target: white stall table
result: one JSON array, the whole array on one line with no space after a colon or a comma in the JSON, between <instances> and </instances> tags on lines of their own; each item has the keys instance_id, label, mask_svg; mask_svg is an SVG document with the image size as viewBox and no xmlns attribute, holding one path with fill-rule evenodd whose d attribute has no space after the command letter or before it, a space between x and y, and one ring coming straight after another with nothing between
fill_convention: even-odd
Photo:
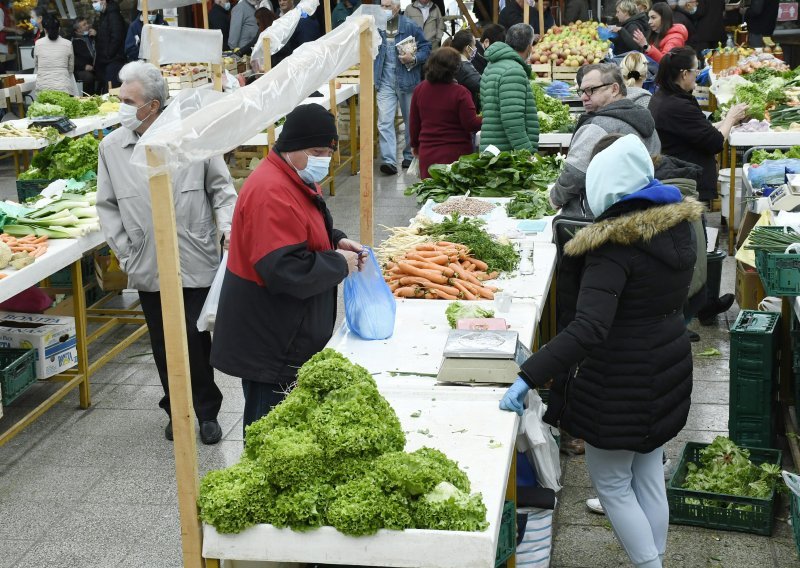
<instances>
[{"instance_id":1,"label":"white stall table","mask_svg":"<svg viewBox=\"0 0 800 568\"><path fill-rule=\"evenodd\" d=\"M101 130L119 124L119 118L118 113L113 113L106 115L98 115L89 117L70 119L77 127L64 135L73 138L98 130ZM35 150L42 149L54 143L43 138L29 137L4 137L0 138L0 151L14 151ZM26 118L11 121L7 121L7 123L24 130L28 128L33 120Z\"/></svg>"},{"instance_id":2,"label":"white stall table","mask_svg":"<svg viewBox=\"0 0 800 568\"><path fill-rule=\"evenodd\" d=\"M499 410L498 403L506 389L470 389L438 386L429 378L419 376L419 380L396 385L379 380L379 388L395 410L406 433L408 452L426 445L442 450L465 470L471 481L472 491L482 493L487 509L488 529L482 532L464 532L408 529L404 531L380 530L373 536L349 537L328 526L308 532L297 532L268 525L258 525L235 535L220 534L212 526L204 525L203 557L245 561L248 567L259 566L253 562L296 562L418 568L494 568L502 511L518 426L517 414ZM226 566L235 568L245 563L226 562Z\"/></svg>"},{"instance_id":3,"label":"white stall table","mask_svg":"<svg viewBox=\"0 0 800 568\"><path fill-rule=\"evenodd\" d=\"M573 134L574 133L544 133L539 135L538 144L539 148L546 147L557 147L561 149L565 149L569 148Z\"/></svg>"}]
</instances>

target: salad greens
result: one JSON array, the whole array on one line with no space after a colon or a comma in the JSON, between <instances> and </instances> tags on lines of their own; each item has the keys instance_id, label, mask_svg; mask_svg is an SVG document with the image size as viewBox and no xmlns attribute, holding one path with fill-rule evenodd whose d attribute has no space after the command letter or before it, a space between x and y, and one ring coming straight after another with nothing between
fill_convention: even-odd
<instances>
[{"instance_id":1,"label":"salad greens","mask_svg":"<svg viewBox=\"0 0 800 568\"><path fill-rule=\"evenodd\" d=\"M488 152L465 155L452 164L446 165L437 164L429 167L430 177L405 189L405 195L417 195L417 203L425 203L429 198L440 204L452 195L464 195L469 191L472 197L510 197L520 190L538 189L543 190L558 177L563 165L563 159L555 156L542 156L524 150L504 151L495 156Z\"/></svg>"},{"instance_id":2,"label":"salad greens","mask_svg":"<svg viewBox=\"0 0 800 568\"><path fill-rule=\"evenodd\" d=\"M456 329L458 320L462 319L479 318L493 318L495 314L493 310L489 310L473 304L466 304L456 301L448 306L445 313L448 323L451 329Z\"/></svg>"},{"instance_id":3,"label":"salad greens","mask_svg":"<svg viewBox=\"0 0 800 568\"><path fill-rule=\"evenodd\" d=\"M237 533L255 524L266 523L301 531L329 525L346 534L355 536L372 534L382 528L401 530L408 528L477 531L486 530L486 510L480 494L471 494L467 475L440 451L423 447L411 453L404 452L405 435L395 412L378 391L375 381L366 369L354 364L333 349L324 349L299 369L297 385L281 404L246 429L246 448L240 462L228 468L208 473L201 482L198 504L201 519L223 533Z\"/></svg>"},{"instance_id":4,"label":"salad greens","mask_svg":"<svg viewBox=\"0 0 800 568\"><path fill-rule=\"evenodd\" d=\"M99 105L104 101L99 97L91 97L83 99L79 99L61 91L49 90L43 90L38 93L34 104L49 105L48 108L54 111L53 107L60 107L60 112L50 112L49 115L62 116L69 118L78 118L100 114Z\"/></svg>"},{"instance_id":5,"label":"salad greens","mask_svg":"<svg viewBox=\"0 0 800 568\"><path fill-rule=\"evenodd\" d=\"M800 146L794 146L784 151L778 149L771 151L760 149L755 149L752 153L750 159L750 163L755 164L760 164L767 160L792 159L800 159Z\"/></svg>"},{"instance_id":6,"label":"salad greens","mask_svg":"<svg viewBox=\"0 0 800 568\"><path fill-rule=\"evenodd\" d=\"M541 133L556 132L571 132L575 126L575 122L570 115L569 106L554 98L547 95L543 86L534 81L531 81L531 87L534 96Z\"/></svg>"},{"instance_id":7,"label":"salad greens","mask_svg":"<svg viewBox=\"0 0 800 568\"><path fill-rule=\"evenodd\" d=\"M88 172L97 170L99 141L91 135L75 138L65 138L53 145L47 147L33 157L30 168L19 176L19 180L28 180L47 179L45 180L80 178Z\"/></svg>"},{"instance_id":8,"label":"salad greens","mask_svg":"<svg viewBox=\"0 0 800 568\"><path fill-rule=\"evenodd\" d=\"M539 219L545 216L555 215L555 211L550 202L548 192L544 191L519 191L506 206L506 211L509 217L521 219Z\"/></svg>"}]
</instances>

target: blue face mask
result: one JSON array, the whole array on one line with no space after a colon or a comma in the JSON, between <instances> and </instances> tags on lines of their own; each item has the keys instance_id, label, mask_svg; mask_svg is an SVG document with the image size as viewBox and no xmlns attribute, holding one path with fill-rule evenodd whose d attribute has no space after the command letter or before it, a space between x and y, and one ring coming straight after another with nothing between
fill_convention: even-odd
<instances>
[{"instance_id":1,"label":"blue face mask","mask_svg":"<svg viewBox=\"0 0 800 568\"><path fill-rule=\"evenodd\" d=\"M103 8L101 3L99 2L93 2L92 5L93 9L97 12L102 12L102 10Z\"/></svg>"},{"instance_id":2,"label":"blue face mask","mask_svg":"<svg viewBox=\"0 0 800 568\"><path fill-rule=\"evenodd\" d=\"M296 170L301 179L307 183L317 183L323 180L329 172L331 156L323 157L308 155L308 160L306 168L302 170Z\"/></svg>"},{"instance_id":3,"label":"blue face mask","mask_svg":"<svg viewBox=\"0 0 800 568\"><path fill-rule=\"evenodd\" d=\"M157 15L155 14L148 14L148 23L152 24L153 23L156 21L157 17Z\"/></svg>"}]
</instances>

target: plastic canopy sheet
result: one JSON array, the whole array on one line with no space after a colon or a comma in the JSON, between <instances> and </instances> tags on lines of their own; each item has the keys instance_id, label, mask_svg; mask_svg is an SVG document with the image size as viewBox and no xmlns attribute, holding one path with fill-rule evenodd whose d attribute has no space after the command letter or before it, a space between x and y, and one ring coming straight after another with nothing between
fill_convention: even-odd
<instances>
[{"instance_id":1,"label":"plastic canopy sheet","mask_svg":"<svg viewBox=\"0 0 800 568\"><path fill-rule=\"evenodd\" d=\"M251 56L251 61L255 63L254 68L263 69L264 56L263 53L263 39L269 38L270 42L270 50L271 54L275 54L286 45L293 34L304 12L309 16L314 14L319 5L319 0L300 0L297 6L291 10L286 14L282 15L260 34L253 48Z\"/></svg>"},{"instance_id":2,"label":"plastic canopy sheet","mask_svg":"<svg viewBox=\"0 0 800 568\"><path fill-rule=\"evenodd\" d=\"M201 3L201 0L148 0L148 11L152 12L153 10L164 9L172 9ZM142 0L138 0L137 8L141 11L142 9Z\"/></svg>"},{"instance_id":3,"label":"plastic canopy sheet","mask_svg":"<svg viewBox=\"0 0 800 568\"><path fill-rule=\"evenodd\" d=\"M220 93L207 90L190 89L181 92L140 139L134 150L131 162L147 169L150 176L184 168L189 164L229 152L287 114L320 86L359 61L359 38L362 22L372 31L372 58L377 55L380 38L372 20L348 18L346 22L316 41L304 44L269 72L253 83L230 93ZM145 150L149 145L160 158L159 167L149 167Z\"/></svg>"},{"instance_id":4,"label":"plastic canopy sheet","mask_svg":"<svg viewBox=\"0 0 800 568\"><path fill-rule=\"evenodd\" d=\"M450 330L445 313L452 301L436 300L398 299L394 335L386 340L366 341L349 331L346 325L341 325L336 331L327 346L337 350L354 362L364 366L370 373L403 374L434 376L438 374L443 358L444 347ZM533 342L535 329L539 321L554 272L556 256L555 245L548 243L536 243L534 250L534 273L529 275L514 274L511 278L498 280L492 283L513 296L509 312L498 312L493 301L476 301L470 302L495 311L495 316L505 319L511 330L518 332L520 342L530 347Z\"/></svg>"},{"instance_id":5,"label":"plastic canopy sheet","mask_svg":"<svg viewBox=\"0 0 800 568\"><path fill-rule=\"evenodd\" d=\"M212 30L188 28L147 24L143 26L139 57L158 65L193 62L217 64L222 64L222 44L223 38L221 30ZM153 40L157 46L156 56L151 52Z\"/></svg>"},{"instance_id":6,"label":"plastic canopy sheet","mask_svg":"<svg viewBox=\"0 0 800 568\"><path fill-rule=\"evenodd\" d=\"M482 493L490 526L484 532L464 532L408 529L404 531L381 530L373 536L349 537L328 526L304 533L259 524L237 535L219 534L212 526L204 525L203 557L264 562L294 562L397 567L456 568L494 568L500 521L518 424L517 414L499 410L498 403L506 389L449 387L434 385L432 380L421 378L410 385L379 381L379 389L396 411L407 437L406 451L412 451L423 446L440 449L462 466L470 478L472 491ZM227 567L260 566L254 563L225 562Z\"/></svg>"}]
</instances>

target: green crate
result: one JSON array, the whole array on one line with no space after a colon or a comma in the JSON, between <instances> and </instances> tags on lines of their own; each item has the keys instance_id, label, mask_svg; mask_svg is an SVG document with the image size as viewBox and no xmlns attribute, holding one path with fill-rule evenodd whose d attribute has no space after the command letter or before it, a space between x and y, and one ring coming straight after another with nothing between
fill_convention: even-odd
<instances>
[{"instance_id":1,"label":"green crate","mask_svg":"<svg viewBox=\"0 0 800 568\"><path fill-rule=\"evenodd\" d=\"M32 384L36 382L36 370L35 366L36 354L36 349L24 349L0 348L0 385L2 385L2 405L8 405L20 395Z\"/></svg>"},{"instance_id":2,"label":"green crate","mask_svg":"<svg viewBox=\"0 0 800 568\"><path fill-rule=\"evenodd\" d=\"M516 507L514 501L507 500L504 504L499 533L498 543L495 566L498 567L504 564L514 553L516 549L516 541L517 537L516 532L517 527L516 520Z\"/></svg>"},{"instance_id":3,"label":"green crate","mask_svg":"<svg viewBox=\"0 0 800 568\"><path fill-rule=\"evenodd\" d=\"M70 265L56 272L48 277L51 287L62 288L72 288L72 266ZM94 260L92 255L86 255L81 260L81 266L82 278L84 286L88 283L94 281Z\"/></svg>"},{"instance_id":4,"label":"green crate","mask_svg":"<svg viewBox=\"0 0 800 568\"><path fill-rule=\"evenodd\" d=\"M768 252L758 250L756 254L756 266L767 296L795 296L800 295L800 254L785 254Z\"/></svg>"},{"instance_id":5,"label":"green crate","mask_svg":"<svg viewBox=\"0 0 800 568\"><path fill-rule=\"evenodd\" d=\"M800 557L800 497L793 492L789 491L790 499L790 506L792 527L795 545L798 553L798 557Z\"/></svg>"},{"instance_id":6,"label":"green crate","mask_svg":"<svg viewBox=\"0 0 800 568\"><path fill-rule=\"evenodd\" d=\"M667 486L667 496L670 513L670 523L696 526L719 530L737 531L769 536L774 526L774 514L778 493L774 490L768 499L759 499L683 489L689 463L700 463L700 451L710 444L688 442L685 446L678 466ZM781 450L744 447L750 451L750 459L755 464L768 463L780 465L782 455ZM749 507L747 510L731 508L732 505Z\"/></svg>"},{"instance_id":7,"label":"green crate","mask_svg":"<svg viewBox=\"0 0 800 568\"><path fill-rule=\"evenodd\" d=\"M40 194L42 190L55 180L35 179L37 180L16 180L16 188L19 202L23 203L28 199L36 196Z\"/></svg>"}]
</instances>

